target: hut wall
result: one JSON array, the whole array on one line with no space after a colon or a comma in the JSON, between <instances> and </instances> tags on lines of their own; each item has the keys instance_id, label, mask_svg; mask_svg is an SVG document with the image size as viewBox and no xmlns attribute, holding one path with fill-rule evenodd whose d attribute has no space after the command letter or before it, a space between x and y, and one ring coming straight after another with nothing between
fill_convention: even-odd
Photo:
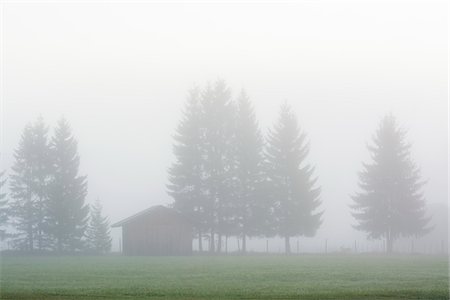
<instances>
[{"instance_id":1,"label":"hut wall","mask_svg":"<svg viewBox=\"0 0 450 300\"><path fill-rule=\"evenodd\" d=\"M141 218L124 225L122 230L123 236L123 253L127 255L188 255L192 253L192 226L188 224L183 220L175 215L169 214L162 214L160 215L152 215Z\"/></svg>"}]
</instances>

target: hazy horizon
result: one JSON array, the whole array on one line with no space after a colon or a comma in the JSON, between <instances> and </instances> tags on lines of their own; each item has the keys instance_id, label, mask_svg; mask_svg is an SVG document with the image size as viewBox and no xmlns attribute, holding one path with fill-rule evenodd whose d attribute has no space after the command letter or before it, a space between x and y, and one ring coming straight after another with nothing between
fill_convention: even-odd
<instances>
[{"instance_id":1,"label":"hazy horizon","mask_svg":"<svg viewBox=\"0 0 450 300\"><path fill-rule=\"evenodd\" d=\"M311 142L311 150L307 161L315 166L322 193L323 223L315 237L320 243L328 237L348 243L365 236L351 228L355 222L349 213L350 195L357 190L357 173L369 159L366 145L370 142L381 118L388 113L393 113L408 132L408 140L412 142L412 158L419 165L426 180L425 193L428 204L448 204L448 26L447 3L443 1L422 3L373 1L336 3L321 1L270 4L204 3L179 4L174 3L94 4L54 3L28 5L8 3L3 7L2 50L3 58L2 125L1 168L9 171L24 126L42 115L47 125L54 126L58 118L65 116L70 123L78 143L81 160L81 174L88 176L88 204L99 197L112 224L152 205L173 203L167 192L167 170L173 161L172 149L174 132L181 116L188 90L196 85L203 86L220 78L226 80L235 97L244 88L253 103L263 134L276 120L280 105L285 101L291 104Z\"/></svg>"}]
</instances>

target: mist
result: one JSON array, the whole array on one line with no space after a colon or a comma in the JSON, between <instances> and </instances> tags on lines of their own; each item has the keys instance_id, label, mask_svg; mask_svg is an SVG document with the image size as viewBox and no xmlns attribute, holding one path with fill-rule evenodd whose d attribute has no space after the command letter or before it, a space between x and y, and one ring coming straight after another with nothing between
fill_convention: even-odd
<instances>
[{"instance_id":1,"label":"mist","mask_svg":"<svg viewBox=\"0 0 450 300\"><path fill-rule=\"evenodd\" d=\"M365 237L352 228L353 220L349 212L350 196L357 188L357 173L368 156L366 147L380 120L386 113L393 113L408 131L408 139L413 143L412 154L427 182L425 189L427 205L447 203L447 121L447 19L444 2L416 3L393 2L389 4L372 2L358 3L354 2L334 3L307 1L297 3L269 4L152 4L73 5L69 3L24 5L11 3L3 7L3 56L2 169L12 166L13 153L25 124L41 116L51 126L62 115L70 122L78 142L81 160L80 173L88 176L88 203L100 197L106 214L114 222L154 205L172 203L173 199L167 194L167 170L174 159L172 153L173 137L189 88L222 79L226 80L235 97L243 88L250 97L263 133L275 122L280 104L288 101L308 135L311 146L308 161L315 166L322 192L323 222L314 239L322 241L332 237L334 247L349 246ZM119 247L116 237L112 245Z\"/></svg>"},{"instance_id":2,"label":"mist","mask_svg":"<svg viewBox=\"0 0 450 300\"><path fill-rule=\"evenodd\" d=\"M0 261L1 293L8 298L86 297L90 296L147 298L151 297L186 298L318 298L373 299L380 297L405 298L407 294L430 299L448 297L448 62L448 3L443 1L335 1L306 0L273 2L173 1L94 2L8 1L0 3L0 132ZM378 282L379 290L367 282ZM28 214L27 203L35 210ZM116 282L114 288L105 283Z\"/></svg>"}]
</instances>

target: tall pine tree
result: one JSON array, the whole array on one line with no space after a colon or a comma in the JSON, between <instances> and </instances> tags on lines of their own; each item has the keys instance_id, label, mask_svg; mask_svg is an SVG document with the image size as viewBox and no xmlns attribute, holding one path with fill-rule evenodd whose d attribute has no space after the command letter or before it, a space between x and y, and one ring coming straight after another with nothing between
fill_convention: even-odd
<instances>
[{"instance_id":1,"label":"tall pine tree","mask_svg":"<svg viewBox=\"0 0 450 300\"><path fill-rule=\"evenodd\" d=\"M89 218L89 222L86 233L86 237L87 247L88 251L98 254L102 254L107 253L111 250L112 240L110 236L110 226L109 221L107 217L103 216L101 203L98 198L95 203L90 208Z\"/></svg>"},{"instance_id":2,"label":"tall pine tree","mask_svg":"<svg viewBox=\"0 0 450 300\"><path fill-rule=\"evenodd\" d=\"M267 216L262 194L263 174L263 140L254 112L252 105L247 95L242 91L238 98L237 103L235 142L235 152L236 167L235 186L234 221L238 227L237 232L242 239L242 252L246 252L246 237L261 234Z\"/></svg>"},{"instance_id":3,"label":"tall pine tree","mask_svg":"<svg viewBox=\"0 0 450 300\"><path fill-rule=\"evenodd\" d=\"M219 80L213 85L209 85L202 91L195 89L190 93L183 117L177 129L174 148L175 162L169 170L169 194L175 199L174 206L196 220L199 233L199 250L203 248L201 241L203 236L209 237L209 249L212 253L216 251L215 243L217 239L217 251L221 250L222 237L235 232L233 202L235 187L235 147L234 142L236 108L231 99L231 93L224 81Z\"/></svg>"},{"instance_id":4,"label":"tall pine tree","mask_svg":"<svg viewBox=\"0 0 450 300\"><path fill-rule=\"evenodd\" d=\"M5 190L6 184L5 171L1 172L0 173L0 227L2 227L6 224L8 220L9 210L8 203L7 194ZM0 228L0 232L3 238L5 235L5 230L1 229Z\"/></svg>"},{"instance_id":5,"label":"tall pine tree","mask_svg":"<svg viewBox=\"0 0 450 300\"><path fill-rule=\"evenodd\" d=\"M361 190L354 195L353 214L358 223L355 227L359 230L366 232L369 238L378 239L383 238L386 242L386 251L391 254L395 240L402 236L420 235L426 233L429 220L426 216L425 200L422 191L424 183L420 178L420 171L411 158L410 152L411 146L406 140L406 132L398 126L395 117L390 114L383 118L373 139L373 144L368 147L373 162L363 165L363 169L359 174L359 186Z\"/></svg>"},{"instance_id":6,"label":"tall pine tree","mask_svg":"<svg viewBox=\"0 0 450 300\"><path fill-rule=\"evenodd\" d=\"M204 158L204 166L203 170L206 200L205 199L206 222L210 232L210 252L216 251L215 246L215 234L217 234L217 251L221 252L222 246L222 237L233 231L232 227L233 225L232 219L233 213L232 204L233 200L234 186L233 174L234 170L234 151L233 144L235 106L231 99L231 92L223 80L219 80L212 86L207 86L202 95L202 107L204 135L204 141L202 145L202 154Z\"/></svg>"},{"instance_id":7,"label":"tall pine tree","mask_svg":"<svg viewBox=\"0 0 450 300\"><path fill-rule=\"evenodd\" d=\"M316 211L321 202L319 198L320 194L320 188L315 187L316 180L313 176L314 168L305 162L309 150L309 146L306 140L306 135L300 130L297 119L289 106L285 103L281 108L278 122L268 134L266 152L267 170L271 188L271 199L273 211L273 229L274 233L285 238L285 250L287 254L290 253L290 237L297 236L313 236L321 223L321 212Z\"/></svg>"},{"instance_id":8,"label":"tall pine tree","mask_svg":"<svg viewBox=\"0 0 450 300\"><path fill-rule=\"evenodd\" d=\"M48 187L51 169L51 164L49 156L48 129L41 116L35 123L27 125L23 131L19 145L14 154L15 160L10 177L11 203L11 216L13 217L17 232L15 243L18 248L32 251L36 249L42 250L49 247L49 238L45 231L46 227L46 206L48 199Z\"/></svg>"},{"instance_id":9,"label":"tall pine tree","mask_svg":"<svg viewBox=\"0 0 450 300\"><path fill-rule=\"evenodd\" d=\"M189 93L182 118L177 128L174 138L173 152L175 157L175 161L169 170L169 178L168 191L174 200L174 207L181 212L193 220L196 220L196 227L198 234L199 251L203 251L203 246L202 241L204 232L207 228L205 220L205 202L203 176L203 161L202 152L203 140L202 115L200 93L199 88L194 88Z\"/></svg>"},{"instance_id":10,"label":"tall pine tree","mask_svg":"<svg viewBox=\"0 0 450 300\"><path fill-rule=\"evenodd\" d=\"M85 203L85 198L87 194L87 181L86 176L78 176L80 159L77 150L77 142L71 132L70 126L63 117L58 123L51 141L51 152L53 165L53 169L49 192L48 213L48 229L56 241L56 248L59 252L66 251L75 251L83 248L83 239L88 219L89 207Z\"/></svg>"},{"instance_id":11,"label":"tall pine tree","mask_svg":"<svg viewBox=\"0 0 450 300\"><path fill-rule=\"evenodd\" d=\"M50 156L48 136L48 128L45 124L42 117L39 117L33 126L33 130L35 137L35 146L33 151L37 161L36 168L34 173L35 179L33 188L36 195L36 211L38 220L37 229L37 235L38 249L48 248L51 243L51 239L46 231L47 221L46 208L48 201L48 188L52 170L51 158Z\"/></svg>"}]
</instances>

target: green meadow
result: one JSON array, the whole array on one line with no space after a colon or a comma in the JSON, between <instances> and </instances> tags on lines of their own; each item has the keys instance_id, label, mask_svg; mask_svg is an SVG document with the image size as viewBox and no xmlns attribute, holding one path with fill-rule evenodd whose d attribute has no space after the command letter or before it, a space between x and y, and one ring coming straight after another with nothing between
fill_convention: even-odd
<instances>
[{"instance_id":1,"label":"green meadow","mask_svg":"<svg viewBox=\"0 0 450 300\"><path fill-rule=\"evenodd\" d=\"M113 256L87 257L83 256L35 257L3 256L1 260L0 298L5 299L449 299L448 257L442 256L430 256L338 255L304 255L295 256L203 256L181 257L135 257Z\"/></svg>"}]
</instances>

